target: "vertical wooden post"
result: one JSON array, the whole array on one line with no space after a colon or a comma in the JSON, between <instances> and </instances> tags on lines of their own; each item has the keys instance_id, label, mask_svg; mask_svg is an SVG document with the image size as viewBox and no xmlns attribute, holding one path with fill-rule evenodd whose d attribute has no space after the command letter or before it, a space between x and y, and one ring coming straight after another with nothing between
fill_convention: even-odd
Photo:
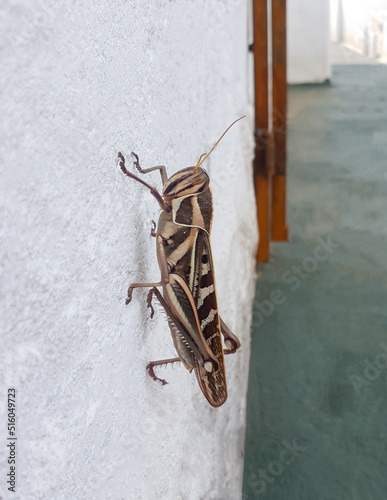
<instances>
[{"instance_id":1,"label":"vertical wooden post","mask_svg":"<svg viewBox=\"0 0 387 500\"><path fill-rule=\"evenodd\" d=\"M272 241L288 241L288 228L286 222L286 145L287 123L287 71L286 16L286 0L272 0L272 43L273 65L273 127L275 154L275 163L273 180L272 185Z\"/></svg>"},{"instance_id":2,"label":"vertical wooden post","mask_svg":"<svg viewBox=\"0 0 387 500\"><path fill-rule=\"evenodd\" d=\"M259 243L257 257L257 263L268 261L269 257L270 233L270 180L267 165L267 152L269 120L269 116L268 101L269 97L268 80L268 49L267 0L253 0L254 38L254 71L255 93L255 143L254 176L257 204L257 216L259 231Z\"/></svg>"}]
</instances>

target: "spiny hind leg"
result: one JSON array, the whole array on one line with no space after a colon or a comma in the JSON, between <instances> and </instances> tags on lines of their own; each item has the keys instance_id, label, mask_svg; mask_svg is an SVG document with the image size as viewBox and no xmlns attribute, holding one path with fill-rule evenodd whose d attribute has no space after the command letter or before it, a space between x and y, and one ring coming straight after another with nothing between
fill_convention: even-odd
<instances>
[{"instance_id":1,"label":"spiny hind leg","mask_svg":"<svg viewBox=\"0 0 387 500\"><path fill-rule=\"evenodd\" d=\"M166 167L162 165L157 166L145 169L144 169L140 166L139 159L138 155L132 151L131 153L134 158L135 158L134 165L139 172L143 174L151 172L156 170L160 170L160 172L162 180L163 185L164 185L167 179Z\"/></svg>"},{"instance_id":2,"label":"spiny hind leg","mask_svg":"<svg viewBox=\"0 0 387 500\"><path fill-rule=\"evenodd\" d=\"M153 294L154 294L161 305L164 309L169 319L170 325L172 324L173 326L190 349L197 362L209 372L218 370L218 363L214 355L205 342L199 343L193 338L176 314L175 314L170 305L161 294L159 290L155 287L149 291L147 299L148 307L152 308L151 314L152 316L153 309L151 302Z\"/></svg>"},{"instance_id":3,"label":"spiny hind leg","mask_svg":"<svg viewBox=\"0 0 387 500\"><path fill-rule=\"evenodd\" d=\"M176 357L177 358L173 358L162 360L154 361L149 363L146 367L146 369L153 380L158 381L160 381L162 385L166 385L167 384L166 380L160 378L155 375L154 371L154 367L163 365L172 364L176 362L181 362L180 358Z\"/></svg>"}]
</instances>

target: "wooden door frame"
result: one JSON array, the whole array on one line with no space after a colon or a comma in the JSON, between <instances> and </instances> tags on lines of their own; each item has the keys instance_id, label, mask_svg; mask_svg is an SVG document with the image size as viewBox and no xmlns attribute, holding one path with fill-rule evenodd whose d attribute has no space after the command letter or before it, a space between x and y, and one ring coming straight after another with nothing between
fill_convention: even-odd
<instances>
[{"instance_id":1,"label":"wooden door frame","mask_svg":"<svg viewBox=\"0 0 387 500\"><path fill-rule=\"evenodd\" d=\"M255 108L255 138L254 179L257 203L257 217L260 237L257 256L257 262L262 263L270 260L270 241L288 241L288 230L286 222L286 170L287 108L287 87L286 22L286 0L253 0L253 20L254 40L253 44L254 60ZM269 41L268 18L268 1L271 2L271 38ZM272 67L269 67L269 50L272 55ZM269 88L269 81L272 81L272 89Z\"/></svg>"}]
</instances>

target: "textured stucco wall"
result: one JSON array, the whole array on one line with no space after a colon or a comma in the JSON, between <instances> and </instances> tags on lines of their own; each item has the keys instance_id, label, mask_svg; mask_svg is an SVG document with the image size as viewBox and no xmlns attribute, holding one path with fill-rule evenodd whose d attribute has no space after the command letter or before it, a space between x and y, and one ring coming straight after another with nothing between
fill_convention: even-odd
<instances>
[{"instance_id":1,"label":"textured stucco wall","mask_svg":"<svg viewBox=\"0 0 387 500\"><path fill-rule=\"evenodd\" d=\"M1 312L0 391L1 493L3 499L229 499L240 498L249 348L250 313L254 276L254 252L257 239L251 166L252 148L251 110L248 100L247 4L242 0L216 1L129 2L124 0L37 2L21 1L1 5L2 87L1 154L2 165L1 234L2 307ZM221 409L212 409L201 394L195 378L181 366L162 368L161 373L170 383L162 388L145 374L147 361L175 355L165 317L158 310L152 321L145 304L146 292L137 290L129 307L123 302L130 282L159 279L154 240L149 235L151 218L158 219L159 207L146 189L124 177L114 162L118 151L137 151L144 167L164 163L170 173L194 163L234 119L246 113L250 115L228 133L206 164L211 176L215 203L213 247L221 315L242 341L240 353L226 359L230 399ZM17 390L18 439L17 494L10 496L5 489L5 389L14 386ZM151 173L147 180L160 187L159 174Z\"/></svg>"},{"instance_id":2,"label":"textured stucco wall","mask_svg":"<svg viewBox=\"0 0 387 500\"><path fill-rule=\"evenodd\" d=\"M308 83L320 83L330 78L330 1L328 0L288 0L288 21L287 25L288 47L288 82L293 84Z\"/></svg>"}]
</instances>

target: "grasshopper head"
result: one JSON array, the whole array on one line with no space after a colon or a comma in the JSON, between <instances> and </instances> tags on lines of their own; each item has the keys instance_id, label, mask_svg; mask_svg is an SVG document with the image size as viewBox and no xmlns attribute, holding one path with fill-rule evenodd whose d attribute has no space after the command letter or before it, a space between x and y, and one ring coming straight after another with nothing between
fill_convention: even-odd
<instances>
[{"instance_id":1,"label":"grasshopper head","mask_svg":"<svg viewBox=\"0 0 387 500\"><path fill-rule=\"evenodd\" d=\"M243 116L233 122L225 131L214 145L209 152L201 155L195 167L189 167L181 170L168 179L163 188L163 195L166 200L170 200L181 197L191 195L195 195L199 194L207 189L210 181L208 174L201 166L202 164L208 157L216 147L227 132L237 121L238 121L245 117Z\"/></svg>"},{"instance_id":2,"label":"grasshopper head","mask_svg":"<svg viewBox=\"0 0 387 500\"><path fill-rule=\"evenodd\" d=\"M205 170L200 167L190 167L183 169L176 173L167 180L163 187L163 194L164 198L171 200L171 199L178 198L189 195L196 195L204 191L208 188L210 180L209 176Z\"/></svg>"}]
</instances>

